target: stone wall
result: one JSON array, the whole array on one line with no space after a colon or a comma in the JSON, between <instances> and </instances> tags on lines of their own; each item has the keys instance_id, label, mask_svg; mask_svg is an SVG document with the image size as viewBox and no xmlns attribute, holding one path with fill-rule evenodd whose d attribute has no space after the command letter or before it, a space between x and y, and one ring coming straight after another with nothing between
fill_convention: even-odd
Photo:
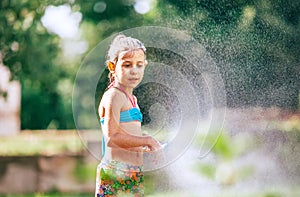
<instances>
[{"instance_id":1,"label":"stone wall","mask_svg":"<svg viewBox=\"0 0 300 197\"><path fill-rule=\"evenodd\" d=\"M27 193L44 192L48 192L52 190L56 190L62 192L90 192L94 191L95 177L90 177L89 179L79 180L80 177L75 176L79 165L85 165L84 156L82 155L57 155L55 156L23 156L0 157L0 194ZM96 169L96 163L95 165L95 171Z\"/></svg>"}]
</instances>

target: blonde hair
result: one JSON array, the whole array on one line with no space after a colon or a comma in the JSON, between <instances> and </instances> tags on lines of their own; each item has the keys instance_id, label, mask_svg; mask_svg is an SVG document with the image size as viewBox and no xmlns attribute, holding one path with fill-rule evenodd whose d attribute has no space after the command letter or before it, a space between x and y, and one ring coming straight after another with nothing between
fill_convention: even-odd
<instances>
[{"instance_id":1,"label":"blonde hair","mask_svg":"<svg viewBox=\"0 0 300 197\"><path fill-rule=\"evenodd\" d=\"M118 34L113 40L108 51L106 59L106 64L108 67L109 62L114 62L112 63L116 64L119 56L121 52L128 52L133 51L141 48L146 55L146 49L143 43L137 39L130 37L128 37L122 34ZM110 83L111 85L114 81L114 77L111 72L110 72L108 76L110 80Z\"/></svg>"}]
</instances>

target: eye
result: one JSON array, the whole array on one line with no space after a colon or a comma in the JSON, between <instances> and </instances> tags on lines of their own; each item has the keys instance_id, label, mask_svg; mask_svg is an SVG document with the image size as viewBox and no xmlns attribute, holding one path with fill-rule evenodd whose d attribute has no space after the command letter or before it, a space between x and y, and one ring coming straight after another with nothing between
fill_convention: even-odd
<instances>
[{"instance_id":1,"label":"eye","mask_svg":"<svg viewBox=\"0 0 300 197\"><path fill-rule=\"evenodd\" d=\"M124 66L122 67L128 68L132 65L127 63L122 65Z\"/></svg>"}]
</instances>

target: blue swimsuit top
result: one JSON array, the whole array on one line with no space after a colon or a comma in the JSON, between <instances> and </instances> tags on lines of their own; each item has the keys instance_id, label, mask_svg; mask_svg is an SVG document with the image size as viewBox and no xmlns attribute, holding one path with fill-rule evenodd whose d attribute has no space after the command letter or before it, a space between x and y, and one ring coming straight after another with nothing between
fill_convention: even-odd
<instances>
[{"instance_id":1,"label":"blue swimsuit top","mask_svg":"<svg viewBox=\"0 0 300 197\"><path fill-rule=\"evenodd\" d=\"M137 121L142 122L143 118L143 116L140 110L136 107L136 103L134 99L130 99L129 95L123 90L119 88L115 87L116 88L123 92L127 97L130 101L133 107L128 110L122 111L120 113L120 121L121 123L126 122ZM104 136L102 136L102 158L103 158L105 153L105 149L106 145ZM100 120L100 122L103 126L104 122L104 118L103 116Z\"/></svg>"},{"instance_id":2,"label":"blue swimsuit top","mask_svg":"<svg viewBox=\"0 0 300 197\"><path fill-rule=\"evenodd\" d=\"M141 112L138 108L134 107L128 110L122 111L120 113L120 122L126 122L137 121L142 122L143 116ZM101 124L104 124L104 118L103 116L100 120Z\"/></svg>"}]
</instances>

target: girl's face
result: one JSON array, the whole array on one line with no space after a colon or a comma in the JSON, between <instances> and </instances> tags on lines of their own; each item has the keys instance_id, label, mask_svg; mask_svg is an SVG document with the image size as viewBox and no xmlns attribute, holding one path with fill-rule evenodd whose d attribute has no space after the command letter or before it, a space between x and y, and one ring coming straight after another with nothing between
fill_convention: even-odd
<instances>
[{"instance_id":1,"label":"girl's face","mask_svg":"<svg viewBox=\"0 0 300 197\"><path fill-rule=\"evenodd\" d=\"M141 81L143 77L146 64L144 51L141 49L137 49L137 50L126 52L119 54L119 56L113 73L114 73L116 81L122 85L126 88L135 88Z\"/></svg>"}]
</instances>

